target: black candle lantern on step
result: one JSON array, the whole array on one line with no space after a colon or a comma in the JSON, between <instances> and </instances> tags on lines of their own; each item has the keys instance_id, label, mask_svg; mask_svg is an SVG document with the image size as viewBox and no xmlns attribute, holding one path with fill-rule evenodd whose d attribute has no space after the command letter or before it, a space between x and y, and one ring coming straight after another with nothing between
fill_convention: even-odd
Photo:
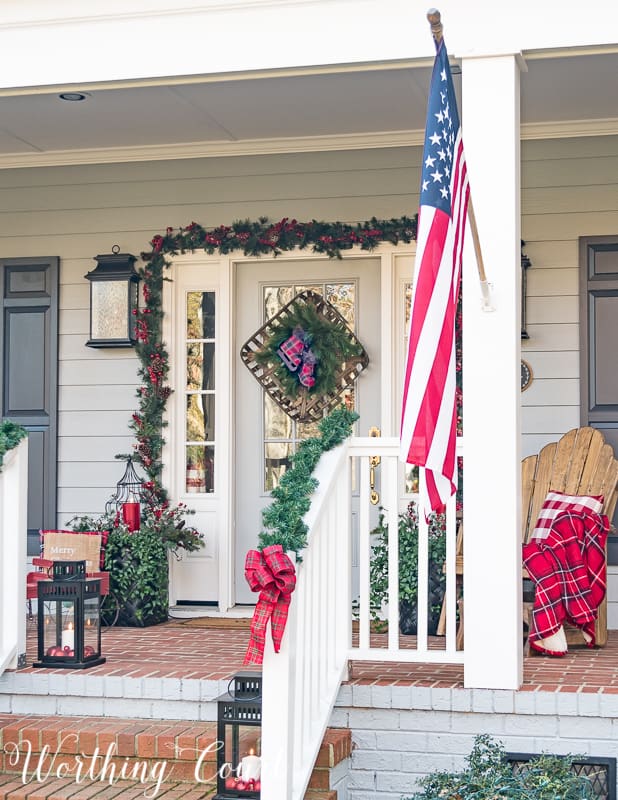
<instances>
[{"instance_id":1,"label":"black candle lantern on step","mask_svg":"<svg viewBox=\"0 0 618 800\"><path fill-rule=\"evenodd\" d=\"M262 716L261 698L262 690L262 673L248 672L238 672L231 680L228 692L217 698L217 739L219 746L217 753L217 793L212 800L234 800L238 798L261 798L261 741L260 732Z\"/></svg>"},{"instance_id":2,"label":"black candle lantern on step","mask_svg":"<svg viewBox=\"0 0 618 800\"><path fill-rule=\"evenodd\" d=\"M37 585L38 599L37 635L38 641L38 662L34 663L34 667L51 667L84 669L104 663L106 659L101 656L100 579L86 579L86 561L81 561L53 562L51 580L40 580Z\"/></svg>"}]
</instances>

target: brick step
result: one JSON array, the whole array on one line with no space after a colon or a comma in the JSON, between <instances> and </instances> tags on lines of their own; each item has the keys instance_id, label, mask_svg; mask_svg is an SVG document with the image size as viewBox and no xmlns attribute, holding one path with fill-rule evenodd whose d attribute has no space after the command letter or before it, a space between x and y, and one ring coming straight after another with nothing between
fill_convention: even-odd
<instances>
[{"instance_id":1,"label":"brick step","mask_svg":"<svg viewBox=\"0 0 618 800\"><path fill-rule=\"evenodd\" d=\"M18 788L23 787L22 774L25 768L29 776L36 776L27 784L30 792L35 786L36 792L27 800L48 800L47 789L53 785L53 790L60 793L62 800L68 800L73 786L81 791L74 799L109 800L113 788L108 785L109 778L134 778L128 782L122 780L115 784L131 792L136 785L141 793L153 788L162 775L161 789L156 799L174 800L175 795L168 793L182 783L188 800L198 800L212 795L216 782L216 722L201 722L155 721L147 719L43 716L0 714L0 771L4 784L0 784L0 800L21 798ZM342 729L327 729L310 781L306 800L336 800L337 794L330 791L347 768L345 761L351 754L351 731ZM39 782L35 772L40 761L44 781ZM63 764L60 781L55 777L60 764ZM69 779L62 777L62 770L71 770ZM100 777L104 762L107 766L103 781ZM49 775L47 771L55 755L55 763ZM76 784L75 775L81 775L82 783ZM258 729L246 729L255 736Z\"/></svg>"}]
</instances>

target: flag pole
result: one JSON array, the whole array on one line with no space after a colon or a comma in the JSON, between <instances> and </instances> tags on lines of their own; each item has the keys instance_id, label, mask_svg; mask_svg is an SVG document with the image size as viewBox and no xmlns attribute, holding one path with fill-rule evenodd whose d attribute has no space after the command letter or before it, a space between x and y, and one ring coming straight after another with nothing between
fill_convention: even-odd
<instances>
[{"instance_id":1,"label":"flag pole","mask_svg":"<svg viewBox=\"0 0 618 800\"><path fill-rule=\"evenodd\" d=\"M472 200L471 193L468 200L468 220L473 241L482 296L482 306L484 311L493 311L495 309L491 302L489 286L485 272L484 263ZM432 35L437 49L443 37L443 27L439 10L432 8L427 11L427 18L429 22Z\"/></svg>"}]
</instances>

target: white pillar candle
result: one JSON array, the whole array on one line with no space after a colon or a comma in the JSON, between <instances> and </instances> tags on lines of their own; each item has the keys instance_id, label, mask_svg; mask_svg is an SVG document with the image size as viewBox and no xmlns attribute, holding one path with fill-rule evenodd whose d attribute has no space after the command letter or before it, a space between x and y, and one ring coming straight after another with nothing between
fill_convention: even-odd
<instances>
[{"instance_id":1,"label":"white pillar candle","mask_svg":"<svg viewBox=\"0 0 618 800\"><path fill-rule=\"evenodd\" d=\"M241 779L244 781L257 780L260 778L261 768L261 758L253 754L252 750L250 754L242 758L241 763Z\"/></svg>"},{"instance_id":2,"label":"white pillar candle","mask_svg":"<svg viewBox=\"0 0 618 800\"><path fill-rule=\"evenodd\" d=\"M68 646L69 650L74 650L74 632L73 627L71 623L69 623L68 627L62 631L62 647L63 649Z\"/></svg>"}]
</instances>

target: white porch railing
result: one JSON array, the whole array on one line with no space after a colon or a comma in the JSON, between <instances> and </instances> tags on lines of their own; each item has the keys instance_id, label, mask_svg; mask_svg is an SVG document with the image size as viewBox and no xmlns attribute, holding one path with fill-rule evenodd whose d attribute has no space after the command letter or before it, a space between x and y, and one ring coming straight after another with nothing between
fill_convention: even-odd
<instances>
[{"instance_id":1,"label":"white porch railing","mask_svg":"<svg viewBox=\"0 0 618 800\"><path fill-rule=\"evenodd\" d=\"M25 438L18 446L5 454L0 475L0 675L6 668L15 668L25 659L26 641L26 552L28 457L28 442Z\"/></svg>"},{"instance_id":2,"label":"white porch railing","mask_svg":"<svg viewBox=\"0 0 618 800\"><path fill-rule=\"evenodd\" d=\"M428 561L428 530L423 518L419 520L418 606L418 631L415 647L400 648L399 634L398 505L399 439L353 438L322 457L315 474L319 484L305 519L308 526L308 545L297 568L298 577L281 651L276 655L268 643L263 665L262 794L270 800L300 800L304 794L342 680L346 679L349 660L463 663L463 651L456 651L455 531L455 500L448 507L446 559L447 633L442 650L429 649L427 631ZM370 569L371 539L369 457L381 456L381 502L389 529L389 569L388 638L377 647L370 639ZM355 458L359 487L359 639L353 642L351 582L352 566L352 465Z\"/></svg>"}]
</instances>

